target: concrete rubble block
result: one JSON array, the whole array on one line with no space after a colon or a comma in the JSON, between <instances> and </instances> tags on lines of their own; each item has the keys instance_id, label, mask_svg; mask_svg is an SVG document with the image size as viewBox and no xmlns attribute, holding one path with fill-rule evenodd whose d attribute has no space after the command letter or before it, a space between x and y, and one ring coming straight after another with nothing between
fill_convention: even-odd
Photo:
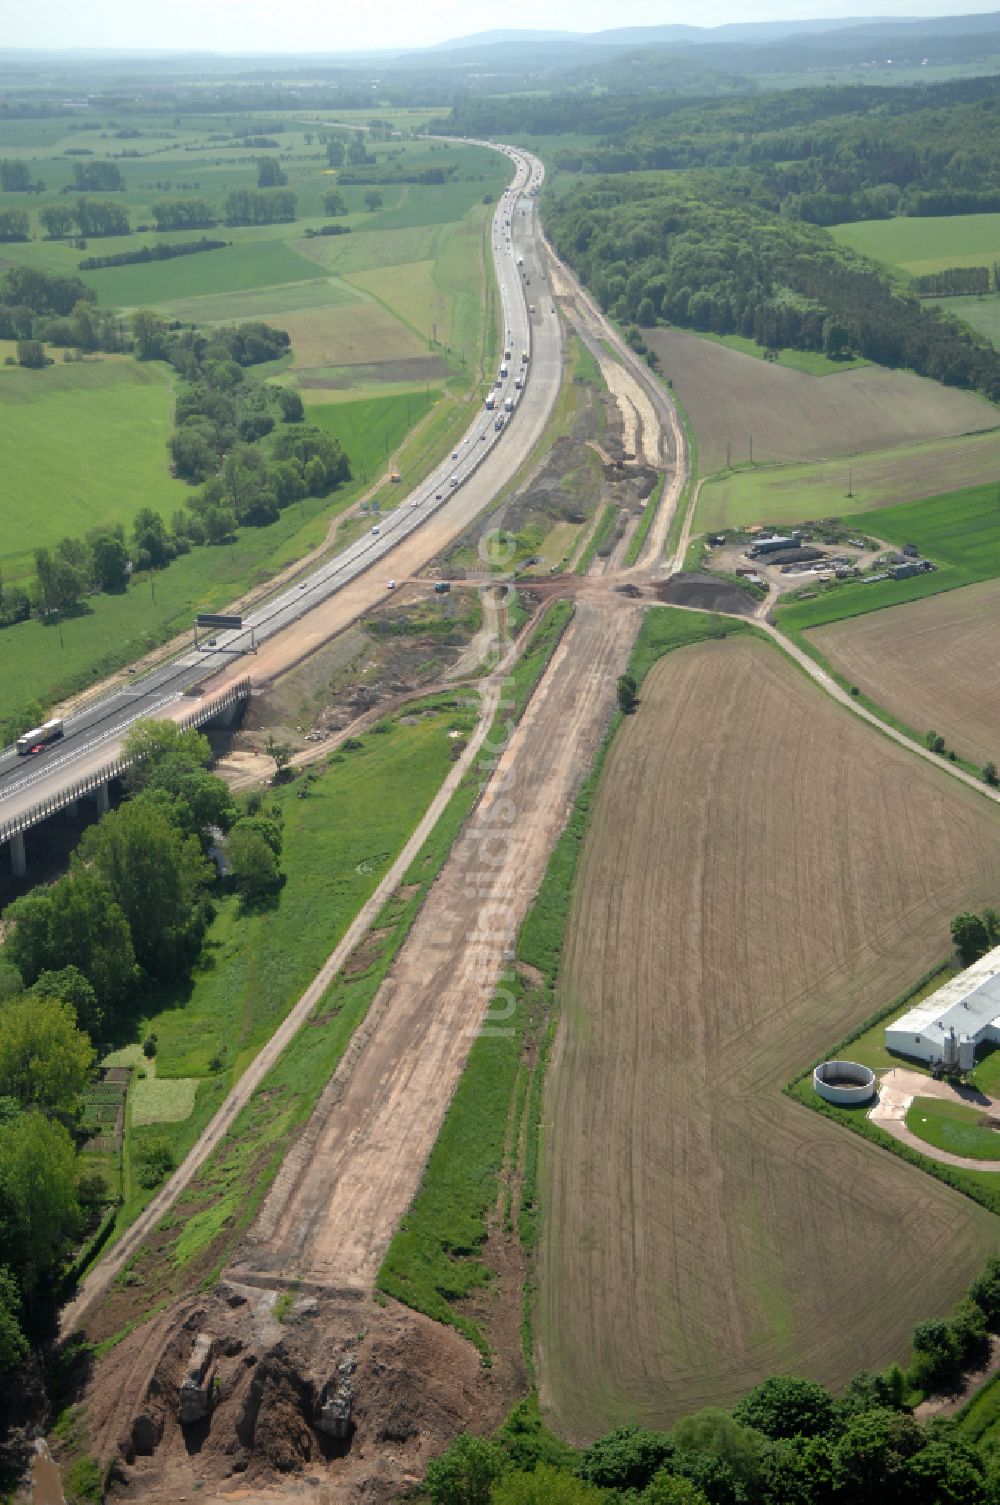
<instances>
[{"instance_id":1,"label":"concrete rubble block","mask_svg":"<svg viewBox=\"0 0 1000 1505\"><path fill-rule=\"evenodd\" d=\"M214 1341L210 1334L202 1332L196 1337L186 1373L179 1390L178 1409L178 1418L182 1427L202 1420L210 1414L214 1402L212 1364L214 1353Z\"/></svg>"}]
</instances>

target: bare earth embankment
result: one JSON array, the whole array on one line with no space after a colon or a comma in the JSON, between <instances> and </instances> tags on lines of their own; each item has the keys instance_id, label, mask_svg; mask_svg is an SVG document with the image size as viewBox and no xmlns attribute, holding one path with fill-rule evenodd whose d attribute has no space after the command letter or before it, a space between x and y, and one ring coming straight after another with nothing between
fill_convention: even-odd
<instances>
[{"instance_id":1,"label":"bare earth embankment","mask_svg":"<svg viewBox=\"0 0 1000 1505\"><path fill-rule=\"evenodd\" d=\"M961 755L977 763L1000 762L1000 681L984 667L995 663L1000 649L1000 581L987 581L955 591L860 616L809 632L809 639L837 670L896 718L920 733L934 728Z\"/></svg>"},{"instance_id":2,"label":"bare earth embankment","mask_svg":"<svg viewBox=\"0 0 1000 1505\"><path fill-rule=\"evenodd\" d=\"M653 669L644 684L640 711L623 727L609 758L579 871L561 982L562 1016L544 1116L544 1229L539 1278L538 1342L542 1404L560 1431L584 1439L630 1419L660 1426L707 1403L728 1404L769 1372L803 1373L837 1386L857 1370L905 1357L913 1323L952 1306L997 1239L997 1219L958 1194L781 1095L786 1080L943 955L955 910L994 901L1000 881L1000 821L990 806L845 715L765 643L733 639L679 650Z\"/></svg>"},{"instance_id":3,"label":"bare earth embankment","mask_svg":"<svg viewBox=\"0 0 1000 1505\"><path fill-rule=\"evenodd\" d=\"M660 358L664 378L670 378L698 439L699 471L706 475L726 465L729 444L733 465L747 461L751 435L754 460L775 462L818 459L840 454L851 454L996 428L1000 410L983 399L907 372L872 366L819 377L766 362L679 329L644 331L644 337Z\"/></svg>"}]
</instances>

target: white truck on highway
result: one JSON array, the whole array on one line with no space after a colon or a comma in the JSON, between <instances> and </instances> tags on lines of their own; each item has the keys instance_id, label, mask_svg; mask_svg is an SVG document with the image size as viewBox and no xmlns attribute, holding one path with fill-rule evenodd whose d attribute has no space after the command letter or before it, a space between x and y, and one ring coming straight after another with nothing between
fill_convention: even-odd
<instances>
[{"instance_id":1,"label":"white truck on highway","mask_svg":"<svg viewBox=\"0 0 1000 1505\"><path fill-rule=\"evenodd\" d=\"M18 756L27 756L41 751L64 736L64 722L60 719L53 719L35 728L29 730L16 740L16 751Z\"/></svg>"}]
</instances>

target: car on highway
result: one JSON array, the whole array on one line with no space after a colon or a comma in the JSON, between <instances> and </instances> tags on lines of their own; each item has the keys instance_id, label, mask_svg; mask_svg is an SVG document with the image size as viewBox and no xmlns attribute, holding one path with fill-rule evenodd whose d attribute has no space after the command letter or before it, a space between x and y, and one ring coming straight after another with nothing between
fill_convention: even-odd
<instances>
[{"instance_id":1,"label":"car on highway","mask_svg":"<svg viewBox=\"0 0 1000 1505\"><path fill-rule=\"evenodd\" d=\"M395 589L396 583L395 579L390 579L387 583L387 590L391 591Z\"/></svg>"},{"instance_id":2,"label":"car on highway","mask_svg":"<svg viewBox=\"0 0 1000 1505\"><path fill-rule=\"evenodd\" d=\"M376 524L371 529L371 533L374 535L380 535L381 530L380 525Z\"/></svg>"},{"instance_id":3,"label":"car on highway","mask_svg":"<svg viewBox=\"0 0 1000 1505\"><path fill-rule=\"evenodd\" d=\"M453 475L450 479L450 485L456 488L459 483L459 479L457 475Z\"/></svg>"},{"instance_id":4,"label":"car on highway","mask_svg":"<svg viewBox=\"0 0 1000 1505\"><path fill-rule=\"evenodd\" d=\"M451 457L454 461L459 458L459 452L457 449L452 451Z\"/></svg>"}]
</instances>

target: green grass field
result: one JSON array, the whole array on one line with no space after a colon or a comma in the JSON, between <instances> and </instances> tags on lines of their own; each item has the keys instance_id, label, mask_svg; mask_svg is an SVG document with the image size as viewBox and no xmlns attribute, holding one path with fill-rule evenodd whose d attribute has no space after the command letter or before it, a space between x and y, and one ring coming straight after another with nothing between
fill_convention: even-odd
<instances>
[{"instance_id":1,"label":"green grass field","mask_svg":"<svg viewBox=\"0 0 1000 1505\"><path fill-rule=\"evenodd\" d=\"M178 300L201 299L271 286L316 280L316 265L280 238L231 245L222 249L151 263L103 269L82 274L85 283L94 289L102 306L134 307L138 306L165 307ZM230 237L226 228L209 232L195 232L189 237L196 240L203 233L222 239ZM226 319L227 313L216 314L205 311L204 319ZM320 289L316 302L325 302Z\"/></svg>"},{"instance_id":2,"label":"green grass field","mask_svg":"<svg viewBox=\"0 0 1000 1505\"><path fill-rule=\"evenodd\" d=\"M1000 494L996 482L901 505L845 517L845 521L898 547L912 541L923 555L936 563L936 571L899 581L888 580L871 584L849 583L828 589L813 600L795 602L779 610L779 623L785 629L799 630L912 600L1000 575Z\"/></svg>"},{"instance_id":3,"label":"green grass field","mask_svg":"<svg viewBox=\"0 0 1000 1505\"><path fill-rule=\"evenodd\" d=\"M140 507L151 506L166 516L185 503L189 487L171 478L166 443L172 429L174 390L169 369L162 364L142 365L132 359L108 358L90 363L57 364L40 371L0 368L0 401L6 414L0 430L0 470L5 478L0 503L0 568L8 582L33 573L33 551L67 536L79 537L96 525L123 523L127 530Z\"/></svg>"},{"instance_id":4,"label":"green grass field","mask_svg":"<svg viewBox=\"0 0 1000 1505\"><path fill-rule=\"evenodd\" d=\"M965 1105L928 1097L915 1097L906 1113L906 1126L921 1140L934 1147L955 1155L978 1159L1000 1161L1000 1133L981 1124L982 1111Z\"/></svg>"},{"instance_id":5,"label":"green grass field","mask_svg":"<svg viewBox=\"0 0 1000 1505\"><path fill-rule=\"evenodd\" d=\"M954 266L991 265L1000 258L1000 213L932 217L900 217L887 220L864 221L832 227L831 233L838 242L862 254L911 274L926 274Z\"/></svg>"},{"instance_id":6,"label":"green grass field","mask_svg":"<svg viewBox=\"0 0 1000 1505\"><path fill-rule=\"evenodd\" d=\"M764 465L735 470L707 481L701 489L696 514L697 533L761 523L794 522L859 513L913 500L929 493L984 481L996 474L1000 460L1000 429L936 440L927 443L877 450L842 458L783 465Z\"/></svg>"},{"instance_id":7,"label":"green grass field","mask_svg":"<svg viewBox=\"0 0 1000 1505\"><path fill-rule=\"evenodd\" d=\"M848 370L866 366L871 363L860 357L841 361L833 361L819 352L783 348L778 351L776 364L811 375L822 376L841 373ZM768 353L767 348L750 338L734 334L721 335L702 331L691 331L701 338L725 345L729 348L761 360L767 359Z\"/></svg>"},{"instance_id":8,"label":"green grass field","mask_svg":"<svg viewBox=\"0 0 1000 1505\"><path fill-rule=\"evenodd\" d=\"M1000 349L1000 296L995 294L987 296L954 297L923 300L925 307L938 307L943 312L954 315L988 338L996 347Z\"/></svg>"}]
</instances>

